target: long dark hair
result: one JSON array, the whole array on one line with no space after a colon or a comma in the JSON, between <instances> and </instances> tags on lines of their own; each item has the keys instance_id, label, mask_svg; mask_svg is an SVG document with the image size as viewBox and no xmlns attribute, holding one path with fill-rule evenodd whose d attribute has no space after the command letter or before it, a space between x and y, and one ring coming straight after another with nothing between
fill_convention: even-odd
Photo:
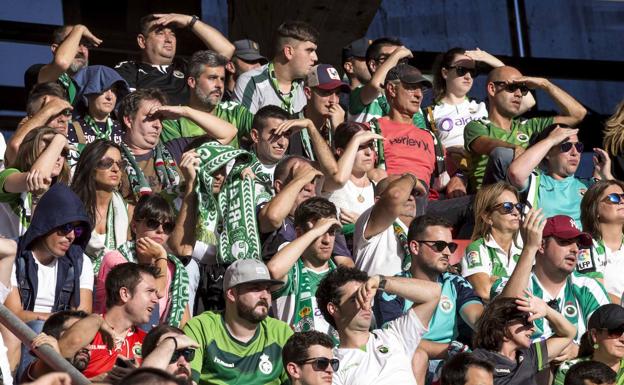
<instances>
[{"instance_id":1,"label":"long dark hair","mask_svg":"<svg viewBox=\"0 0 624 385\"><path fill-rule=\"evenodd\" d=\"M97 164L111 147L115 148L122 153L121 147L112 141L103 139L98 139L93 142L86 145L82 152L78 161L72 183L71 188L78 196L84 204L88 215L95 227L96 221L96 214L97 210L96 193L97 188L95 180L95 172Z\"/></svg>"},{"instance_id":2,"label":"long dark hair","mask_svg":"<svg viewBox=\"0 0 624 385\"><path fill-rule=\"evenodd\" d=\"M446 80L442 76L442 68L448 68L452 64L454 59L456 55L461 55L465 53L465 48L455 47L437 56L433 68L433 86L434 100L439 101L445 95L446 91Z\"/></svg>"},{"instance_id":3,"label":"long dark hair","mask_svg":"<svg viewBox=\"0 0 624 385\"><path fill-rule=\"evenodd\" d=\"M617 180L601 180L592 185L585 193L581 202L581 220L584 231L588 232L594 239L598 240L602 239L599 216L600 198L604 191L611 186L616 185L620 187L624 192L624 182Z\"/></svg>"}]
</instances>

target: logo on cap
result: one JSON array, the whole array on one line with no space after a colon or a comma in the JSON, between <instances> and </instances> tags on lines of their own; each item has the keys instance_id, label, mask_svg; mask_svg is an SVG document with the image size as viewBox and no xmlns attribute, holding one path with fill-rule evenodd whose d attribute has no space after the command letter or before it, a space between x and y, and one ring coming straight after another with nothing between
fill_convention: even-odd
<instances>
[{"instance_id":1,"label":"logo on cap","mask_svg":"<svg viewBox=\"0 0 624 385\"><path fill-rule=\"evenodd\" d=\"M330 79L340 80L340 77L336 69L332 67L328 67L327 69L327 73Z\"/></svg>"}]
</instances>

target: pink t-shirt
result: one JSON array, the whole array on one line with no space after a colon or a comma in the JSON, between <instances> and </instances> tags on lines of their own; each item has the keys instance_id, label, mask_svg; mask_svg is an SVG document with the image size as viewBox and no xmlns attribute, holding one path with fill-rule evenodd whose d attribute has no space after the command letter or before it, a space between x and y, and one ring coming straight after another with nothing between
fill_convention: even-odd
<instances>
[{"instance_id":1,"label":"pink t-shirt","mask_svg":"<svg viewBox=\"0 0 624 385\"><path fill-rule=\"evenodd\" d=\"M104 254L98 276L96 277L95 292L95 302L93 310L94 313L105 314L106 296L105 281L107 276L111 269L117 265L128 262L118 250L114 250ZM167 282L163 297L159 299L159 318L163 320L163 316L168 309L169 291L175 267L174 264L168 261L167 267Z\"/></svg>"},{"instance_id":2,"label":"pink t-shirt","mask_svg":"<svg viewBox=\"0 0 624 385\"><path fill-rule=\"evenodd\" d=\"M384 152L387 174L402 174L408 172L413 174L428 184L435 169L435 149L433 139L430 133L424 130L418 128L411 123L402 123L394 122L386 118L379 118L378 122L381 130L381 134L384 138Z\"/></svg>"}]
</instances>

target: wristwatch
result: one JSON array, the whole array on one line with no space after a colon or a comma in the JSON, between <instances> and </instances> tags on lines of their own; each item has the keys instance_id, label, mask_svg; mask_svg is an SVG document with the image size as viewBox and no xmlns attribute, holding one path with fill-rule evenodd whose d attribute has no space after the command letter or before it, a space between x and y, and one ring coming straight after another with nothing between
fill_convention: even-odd
<instances>
[{"instance_id":1,"label":"wristwatch","mask_svg":"<svg viewBox=\"0 0 624 385\"><path fill-rule=\"evenodd\" d=\"M384 292L387 281L386 277L380 274L377 276L379 277L379 281L378 290Z\"/></svg>"},{"instance_id":2,"label":"wristwatch","mask_svg":"<svg viewBox=\"0 0 624 385\"><path fill-rule=\"evenodd\" d=\"M199 19L199 17L195 15L193 15L192 18L187 27L188 29L192 29L194 25Z\"/></svg>"}]
</instances>

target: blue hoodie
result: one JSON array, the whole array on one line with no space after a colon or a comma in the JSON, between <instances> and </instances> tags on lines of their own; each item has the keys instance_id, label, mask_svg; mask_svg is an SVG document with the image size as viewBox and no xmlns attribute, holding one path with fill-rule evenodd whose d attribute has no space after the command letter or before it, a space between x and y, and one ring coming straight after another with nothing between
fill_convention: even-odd
<instances>
[{"instance_id":1,"label":"blue hoodie","mask_svg":"<svg viewBox=\"0 0 624 385\"><path fill-rule=\"evenodd\" d=\"M74 75L73 79L78 90L75 99L74 103L78 112L87 110L88 105L87 96L93 94L99 94L110 88L116 84L118 85L117 98L115 109L117 109L124 96L131 92L127 82L113 68L101 65L92 65L84 68Z\"/></svg>"},{"instance_id":2,"label":"blue hoodie","mask_svg":"<svg viewBox=\"0 0 624 385\"><path fill-rule=\"evenodd\" d=\"M65 185L58 183L52 186L41 198L35 209L30 226L24 235L19 238L18 242L16 263L16 275L23 308L32 311L37 297L38 280L37 275L37 265L31 250L34 242L62 225L74 222L83 222L86 230L80 238L76 238L64 256L58 259L57 279L55 300L52 312L78 307L80 303L80 276L82 271L83 257L84 250L91 236L92 226L82 203L78 196Z\"/></svg>"}]
</instances>

